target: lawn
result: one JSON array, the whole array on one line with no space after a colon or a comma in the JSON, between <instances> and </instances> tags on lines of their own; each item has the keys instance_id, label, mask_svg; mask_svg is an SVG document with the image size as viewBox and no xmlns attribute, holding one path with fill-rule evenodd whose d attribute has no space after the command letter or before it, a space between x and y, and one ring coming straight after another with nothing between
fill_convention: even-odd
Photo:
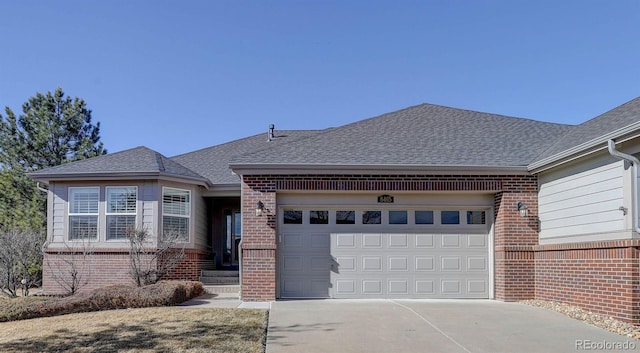
<instances>
[{"instance_id":1,"label":"lawn","mask_svg":"<svg viewBox=\"0 0 640 353\"><path fill-rule=\"evenodd\" d=\"M267 310L235 309L200 309L173 307L156 307L154 308L124 309L72 314L66 315L0 323L0 352L189 352L264 352L267 317Z\"/></svg>"}]
</instances>

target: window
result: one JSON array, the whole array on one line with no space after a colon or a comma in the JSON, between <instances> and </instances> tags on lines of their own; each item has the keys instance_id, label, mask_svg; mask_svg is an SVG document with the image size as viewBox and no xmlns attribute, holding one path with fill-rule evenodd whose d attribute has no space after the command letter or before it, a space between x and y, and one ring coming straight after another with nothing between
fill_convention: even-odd
<instances>
[{"instance_id":1,"label":"window","mask_svg":"<svg viewBox=\"0 0 640 353\"><path fill-rule=\"evenodd\" d=\"M73 187L69 189L69 240L97 239L98 233L99 194L101 190L97 187Z\"/></svg>"},{"instance_id":2,"label":"window","mask_svg":"<svg viewBox=\"0 0 640 353\"><path fill-rule=\"evenodd\" d=\"M460 220L459 211L441 211L441 224L460 224Z\"/></svg>"},{"instance_id":3,"label":"window","mask_svg":"<svg viewBox=\"0 0 640 353\"><path fill-rule=\"evenodd\" d=\"M309 218L310 224L328 224L328 211L310 211L309 214Z\"/></svg>"},{"instance_id":4,"label":"window","mask_svg":"<svg viewBox=\"0 0 640 353\"><path fill-rule=\"evenodd\" d=\"M189 237L189 230L190 210L191 206L190 201L190 191L180 189L164 187L163 190L163 204L162 208L163 212L163 234L166 236L172 233L175 234L178 239L184 241L188 241Z\"/></svg>"},{"instance_id":5,"label":"window","mask_svg":"<svg viewBox=\"0 0 640 353\"><path fill-rule=\"evenodd\" d=\"M284 212L284 224L302 224L302 219L303 221L302 215L302 211L296 210L287 210L285 211Z\"/></svg>"},{"instance_id":6,"label":"window","mask_svg":"<svg viewBox=\"0 0 640 353\"><path fill-rule=\"evenodd\" d=\"M486 216L485 211L467 211L467 224L471 225L476 224L486 224Z\"/></svg>"},{"instance_id":7,"label":"window","mask_svg":"<svg viewBox=\"0 0 640 353\"><path fill-rule=\"evenodd\" d=\"M407 224L407 211L389 211L389 224Z\"/></svg>"},{"instance_id":8,"label":"window","mask_svg":"<svg viewBox=\"0 0 640 353\"><path fill-rule=\"evenodd\" d=\"M106 240L126 239L128 230L136 227L137 199L137 187L106 187L106 221L107 225L106 232Z\"/></svg>"},{"instance_id":9,"label":"window","mask_svg":"<svg viewBox=\"0 0 640 353\"><path fill-rule=\"evenodd\" d=\"M381 211L362 211L362 224L381 224Z\"/></svg>"},{"instance_id":10,"label":"window","mask_svg":"<svg viewBox=\"0 0 640 353\"><path fill-rule=\"evenodd\" d=\"M433 224L433 211L415 211L415 224Z\"/></svg>"},{"instance_id":11,"label":"window","mask_svg":"<svg viewBox=\"0 0 640 353\"><path fill-rule=\"evenodd\" d=\"M336 211L336 224L355 224L355 211Z\"/></svg>"}]
</instances>

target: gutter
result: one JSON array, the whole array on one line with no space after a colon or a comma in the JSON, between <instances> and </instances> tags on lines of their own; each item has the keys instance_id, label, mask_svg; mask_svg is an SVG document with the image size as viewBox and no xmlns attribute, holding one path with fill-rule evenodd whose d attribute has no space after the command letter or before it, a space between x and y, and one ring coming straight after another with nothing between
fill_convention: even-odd
<instances>
[{"instance_id":1,"label":"gutter","mask_svg":"<svg viewBox=\"0 0 640 353\"><path fill-rule=\"evenodd\" d=\"M633 202L632 200L633 214L634 218L633 223L634 230L638 233L640 233L640 210L639 203L638 192L640 185L638 181L639 170L640 166L640 160L632 155L626 154L616 150L614 141L611 138L608 142L608 151L610 155L628 162L632 165L632 177L633 181L632 194Z\"/></svg>"}]
</instances>

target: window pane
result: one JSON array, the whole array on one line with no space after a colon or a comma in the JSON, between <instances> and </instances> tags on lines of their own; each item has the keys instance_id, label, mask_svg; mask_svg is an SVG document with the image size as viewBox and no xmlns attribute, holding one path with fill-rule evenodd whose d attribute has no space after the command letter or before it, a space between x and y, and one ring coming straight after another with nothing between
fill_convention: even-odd
<instances>
[{"instance_id":1,"label":"window pane","mask_svg":"<svg viewBox=\"0 0 640 353\"><path fill-rule=\"evenodd\" d=\"M433 211L415 211L415 224L433 224Z\"/></svg>"},{"instance_id":2,"label":"window pane","mask_svg":"<svg viewBox=\"0 0 640 353\"><path fill-rule=\"evenodd\" d=\"M107 213L136 213L137 193L137 189L134 187L106 187L107 201Z\"/></svg>"},{"instance_id":3,"label":"window pane","mask_svg":"<svg viewBox=\"0 0 640 353\"><path fill-rule=\"evenodd\" d=\"M70 213L98 213L99 195L99 188L95 187L89 187L85 188L70 188Z\"/></svg>"},{"instance_id":4,"label":"window pane","mask_svg":"<svg viewBox=\"0 0 640 353\"><path fill-rule=\"evenodd\" d=\"M117 239L127 239L127 231L131 229L135 229L135 222L136 218L135 216L121 215L110 215L106 217L107 223L107 236L106 234L108 240Z\"/></svg>"},{"instance_id":5,"label":"window pane","mask_svg":"<svg viewBox=\"0 0 640 353\"><path fill-rule=\"evenodd\" d=\"M389 224L407 224L407 211L389 211Z\"/></svg>"},{"instance_id":6,"label":"window pane","mask_svg":"<svg viewBox=\"0 0 640 353\"><path fill-rule=\"evenodd\" d=\"M310 211L309 216L310 225L311 224L328 224L328 211Z\"/></svg>"},{"instance_id":7,"label":"window pane","mask_svg":"<svg viewBox=\"0 0 640 353\"><path fill-rule=\"evenodd\" d=\"M97 232L98 216L69 216L69 240L86 239L97 238Z\"/></svg>"},{"instance_id":8,"label":"window pane","mask_svg":"<svg viewBox=\"0 0 640 353\"><path fill-rule=\"evenodd\" d=\"M188 190L183 190L168 188L163 188L163 213L167 214L178 215L183 215L188 216L190 213L190 197Z\"/></svg>"},{"instance_id":9,"label":"window pane","mask_svg":"<svg viewBox=\"0 0 640 353\"><path fill-rule=\"evenodd\" d=\"M355 224L355 211L336 211L336 224Z\"/></svg>"},{"instance_id":10,"label":"window pane","mask_svg":"<svg viewBox=\"0 0 640 353\"><path fill-rule=\"evenodd\" d=\"M460 223L459 216L459 211L441 211L441 224L458 224Z\"/></svg>"},{"instance_id":11,"label":"window pane","mask_svg":"<svg viewBox=\"0 0 640 353\"><path fill-rule=\"evenodd\" d=\"M235 212L234 215L234 230L235 236L236 238L240 238L242 234L241 232L242 230L242 216L240 212Z\"/></svg>"},{"instance_id":12,"label":"window pane","mask_svg":"<svg viewBox=\"0 0 640 353\"><path fill-rule=\"evenodd\" d=\"M485 211L467 211L467 224L486 224L486 216Z\"/></svg>"},{"instance_id":13,"label":"window pane","mask_svg":"<svg viewBox=\"0 0 640 353\"><path fill-rule=\"evenodd\" d=\"M381 224L381 211L363 211L362 214L362 224Z\"/></svg>"},{"instance_id":14,"label":"window pane","mask_svg":"<svg viewBox=\"0 0 640 353\"><path fill-rule=\"evenodd\" d=\"M176 238L180 240L184 241L188 240L189 230L189 218L181 217L163 216L163 232L166 237Z\"/></svg>"},{"instance_id":15,"label":"window pane","mask_svg":"<svg viewBox=\"0 0 640 353\"><path fill-rule=\"evenodd\" d=\"M288 211L284 211L284 224L302 224L302 211L294 210L290 210Z\"/></svg>"}]
</instances>

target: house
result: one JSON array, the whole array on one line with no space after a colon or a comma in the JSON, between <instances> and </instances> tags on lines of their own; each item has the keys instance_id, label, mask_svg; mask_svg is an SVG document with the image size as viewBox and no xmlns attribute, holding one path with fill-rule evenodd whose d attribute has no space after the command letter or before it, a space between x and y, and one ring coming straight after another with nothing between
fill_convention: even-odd
<instances>
[{"instance_id":1,"label":"house","mask_svg":"<svg viewBox=\"0 0 640 353\"><path fill-rule=\"evenodd\" d=\"M144 227L156 236L169 228L181 231L188 258L175 270L174 277L198 280L201 269L215 264L216 269L240 269L241 296L244 301L267 301L283 298L485 298L507 301L536 298L566 302L635 323L640 323L639 223L637 156L640 152L640 97L579 125L564 125L427 104L423 104L339 127L313 131L274 131L168 158L144 146L33 172L32 179L48 184L48 244L45 262L55 261L63 248L90 238L94 247L91 286L130 281L125 230L132 226ZM46 292L60 291L46 265L43 286Z\"/></svg>"}]
</instances>

